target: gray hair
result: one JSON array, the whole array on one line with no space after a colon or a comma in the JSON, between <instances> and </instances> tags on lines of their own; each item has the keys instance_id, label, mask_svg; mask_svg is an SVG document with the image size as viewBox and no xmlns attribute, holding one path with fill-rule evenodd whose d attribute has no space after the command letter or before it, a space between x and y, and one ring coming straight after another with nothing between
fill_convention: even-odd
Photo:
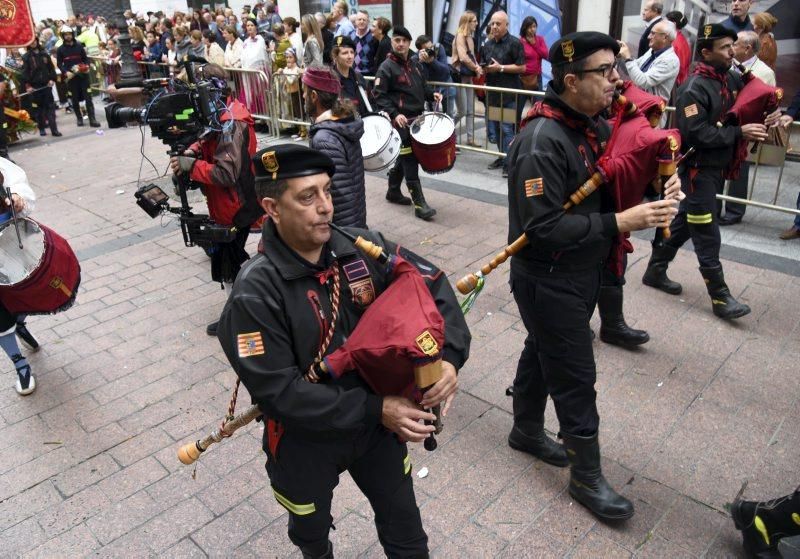
<instances>
[{"instance_id":1,"label":"gray hair","mask_svg":"<svg viewBox=\"0 0 800 559\"><path fill-rule=\"evenodd\" d=\"M742 31L738 33L738 40L740 40L751 47L753 54L758 55L761 45L759 35L753 31Z\"/></svg>"},{"instance_id":2,"label":"gray hair","mask_svg":"<svg viewBox=\"0 0 800 559\"><path fill-rule=\"evenodd\" d=\"M659 1L654 0L650 2L650 8L658 14L662 14L663 10L663 3Z\"/></svg>"},{"instance_id":3,"label":"gray hair","mask_svg":"<svg viewBox=\"0 0 800 559\"><path fill-rule=\"evenodd\" d=\"M663 29L667 36L670 41L671 42L675 40L677 36L677 29L676 25L672 22L663 18L661 21L657 23L655 27L659 27Z\"/></svg>"}]
</instances>

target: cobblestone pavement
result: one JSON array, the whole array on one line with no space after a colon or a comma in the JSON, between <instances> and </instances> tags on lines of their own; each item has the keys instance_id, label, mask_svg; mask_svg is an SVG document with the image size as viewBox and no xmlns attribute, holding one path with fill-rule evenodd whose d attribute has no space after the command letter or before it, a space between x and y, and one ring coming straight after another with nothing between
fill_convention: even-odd
<instances>
[{"instance_id":1,"label":"cobblestone pavement","mask_svg":"<svg viewBox=\"0 0 800 559\"><path fill-rule=\"evenodd\" d=\"M139 166L139 132L133 129L97 133L65 124L61 141L31 141L11 154L27 170L39 197L35 216L69 239L82 260L83 278L76 306L60 315L30 318L29 325L44 347L29 357L39 386L34 395L21 399L14 391L11 363L4 363L6 379L0 403L0 557L203 557L298 557L286 536L286 512L275 502L267 483L255 424L207 452L194 472L176 461L177 446L207 433L222 417L235 379L218 344L203 332L223 306L224 294L210 282L208 260L201 250L184 248L176 224L151 221L134 203L132 195ZM653 341L634 353L596 342L601 438L606 476L636 504L636 517L619 527L599 523L567 495L568 470L553 468L507 447L511 402L503 393L513 377L525 334L507 287L508 266L494 271L468 318L474 337L471 359L460 375L461 390L434 454L415 446L412 453L417 494L435 557L739 557L741 543L725 508L746 480L748 498L767 498L785 494L797 486L800 457L800 377L796 372L800 353L800 278L726 261L725 272L734 294L754 309L749 316L730 325L714 318L692 253L682 250L670 272L685 288L678 298L645 287L639 282L650 247L636 238L626 288L626 315L631 324L649 330ZM454 280L475 269L506 243L506 209L439 191L429 191L429 202L439 210L435 223L422 223L405 208L385 204L382 179L368 177L369 225L439 264ZM338 557L382 557L368 503L345 474L335 494L333 542ZM150 140L145 149L161 170L167 165L163 147ZM547 429L557 431L555 416L548 410ZM423 480L415 476L423 466L431 472Z\"/></svg>"}]
</instances>

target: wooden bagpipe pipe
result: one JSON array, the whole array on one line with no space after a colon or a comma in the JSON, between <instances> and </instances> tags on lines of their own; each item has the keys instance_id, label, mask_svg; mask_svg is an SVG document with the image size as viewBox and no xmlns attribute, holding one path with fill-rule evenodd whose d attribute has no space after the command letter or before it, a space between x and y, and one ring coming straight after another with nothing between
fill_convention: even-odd
<instances>
[{"instance_id":1,"label":"wooden bagpipe pipe","mask_svg":"<svg viewBox=\"0 0 800 559\"><path fill-rule=\"evenodd\" d=\"M614 116L611 120L614 126L604 154L597 160L595 173L575 191L563 205L565 211L580 203L604 184L611 188L618 212L640 203L650 180L657 174L663 195L663 185L675 172L680 159L677 155L680 148L680 133L676 130L663 130L655 128L660 120L664 105L660 99L644 92L627 82L623 86L625 94L616 93L613 108ZM462 307L468 310L483 287L485 276L529 244L528 236L524 233L477 271L461 278L456 284L458 291L467 296ZM642 111L633 98L641 101L647 112ZM665 226L663 233L665 238L669 238L669 229Z\"/></svg>"},{"instance_id":2,"label":"wooden bagpipe pipe","mask_svg":"<svg viewBox=\"0 0 800 559\"><path fill-rule=\"evenodd\" d=\"M398 255L387 255L381 247L362 237L355 237L331 223L333 229L349 239L361 250L390 271L391 280L387 288L372 302L342 346L314 362L303 377L308 381L314 383L356 372L376 394L383 396L403 396L419 403L422 395L442 378L442 353L444 345L444 321L423 278L416 267ZM253 405L238 415L234 415L236 388L223 424L204 438L181 446L178 452L178 459L186 465L193 464L209 446L230 436L237 430L263 415L257 405ZM437 445L434 435L441 432L440 404L428 410L437 417L432 423L435 429L425 440L424 447L431 452ZM338 294L331 298L337 300Z\"/></svg>"}]
</instances>

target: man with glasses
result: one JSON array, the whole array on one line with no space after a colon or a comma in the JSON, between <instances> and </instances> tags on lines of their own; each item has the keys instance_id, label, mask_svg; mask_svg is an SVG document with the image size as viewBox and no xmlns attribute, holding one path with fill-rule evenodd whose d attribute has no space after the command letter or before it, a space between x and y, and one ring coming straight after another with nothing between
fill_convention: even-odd
<instances>
[{"instance_id":1,"label":"man with glasses","mask_svg":"<svg viewBox=\"0 0 800 559\"><path fill-rule=\"evenodd\" d=\"M635 85L646 91L669 101L680 67L680 62L671 45L677 35L677 30L674 24L664 19L654 25L649 35L649 48L645 54L635 60L631 58L629 48L624 42L620 42L620 51L619 55L625 62L625 68L630 78Z\"/></svg>"},{"instance_id":2,"label":"man with glasses","mask_svg":"<svg viewBox=\"0 0 800 559\"><path fill-rule=\"evenodd\" d=\"M648 24L639 42L637 54L637 58L643 56L647 51L649 47L649 39L650 33L655 25L662 19L663 5L661 2L653 0L648 0L645 4L641 14L643 20Z\"/></svg>"},{"instance_id":3,"label":"man with glasses","mask_svg":"<svg viewBox=\"0 0 800 559\"><path fill-rule=\"evenodd\" d=\"M616 213L608 189L600 188L567 212L562 205L577 188L589 178L610 134L608 125L599 115L611 105L619 76L614 61L620 47L612 37L595 31L568 34L553 44L548 55L554 71L544 99L529 111L523 130L513 142L509 156L509 242L525 234L530 243L511 258L511 289L528 333L518 365L513 391L514 424L508 439L509 445L557 467L571 466L569 494L601 519L629 519L634 513L632 502L615 492L602 475L598 434L599 422L595 389L596 371L589 322L596 306L602 271L614 239L619 233L667 225L677 212L675 199L680 197L680 182L675 175L665 184L665 200L647 203ZM544 434L544 413L548 395L553 399L564 448Z\"/></svg>"},{"instance_id":4,"label":"man with glasses","mask_svg":"<svg viewBox=\"0 0 800 559\"><path fill-rule=\"evenodd\" d=\"M741 83L729 71L734 55L733 43L737 38L736 33L719 24L709 24L701 28L697 48L700 58L693 73L678 90L676 108L677 124L682 136L684 149L695 147L695 153L682 167L682 180L686 189L686 197L674 222L670 225L671 235L662 245L654 244L648 267L642 279L643 283L671 294L681 294L682 285L669 279L666 274L667 267L681 246L691 238L705 284L711 300L714 314L723 319L735 319L750 314L750 306L738 302L732 295L725 281L719 255L721 241L717 219L716 194L722 191L725 171L733 155L736 144L743 138L750 141L762 141L767 139L766 125L757 123L738 126L731 124L717 126L732 105Z\"/></svg>"},{"instance_id":5,"label":"man with glasses","mask_svg":"<svg viewBox=\"0 0 800 559\"><path fill-rule=\"evenodd\" d=\"M521 88L520 76L525 70L526 63L523 44L508 32L508 15L502 11L497 11L491 16L489 37L481 48L480 60L485 72L487 86L517 89ZM511 141L514 137L516 120L516 95L489 91L487 95L487 113L489 117L487 124L488 142L496 144L501 152L507 154ZM507 158L503 155L489 165L489 169L503 168L503 178L508 176ZM492 120L491 115L494 111L499 114L499 120Z\"/></svg>"}]
</instances>

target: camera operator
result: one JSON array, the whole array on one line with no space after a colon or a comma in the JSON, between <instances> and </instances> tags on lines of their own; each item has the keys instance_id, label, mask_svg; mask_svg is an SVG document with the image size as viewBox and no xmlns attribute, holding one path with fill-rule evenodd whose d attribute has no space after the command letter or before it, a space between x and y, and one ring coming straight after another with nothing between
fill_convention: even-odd
<instances>
[{"instance_id":1,"label":"camera operator","mask_svg":"<svg viewBox=\"0 0 800 559\"><path fill-rule=\"evenodd\" d=\"M452 83L452 78L449 65L444 47L438 42L435 46L430 37L421 34L415 42L418 53L413 57L421 63L420 68L426 82L430 81ZM456 92L453 86L436 86L434 90L443 95L441 110L455 119L455 102Z\"/></svg>"},{"instance_id":2,"label":"camera operator","mask_svg":"<svg viewBox=\"0 0 800 559\"><path fill-rule=\"evenodd\" d=\"M227 243L215 243L211 253L211 265L212 279L230 288L241 266L250 257L244 248L247 240L250 227L264 214L256 198L251 157L256 151L256 141L253 117L241 102L228 96L227 109L219 118L224 130L207 135L191 146L183 155L171 158L170 165L175 174L187 174L190 181L200 185L206 198L211 219L217 224L236 227L235 239ZM223 68L215 64L206 64L195 71L199 79L216 79L224 83L226 78ZM211 336L216 336L217 320L207 326L206 333Z\"/></svg>"}]
</instances>

